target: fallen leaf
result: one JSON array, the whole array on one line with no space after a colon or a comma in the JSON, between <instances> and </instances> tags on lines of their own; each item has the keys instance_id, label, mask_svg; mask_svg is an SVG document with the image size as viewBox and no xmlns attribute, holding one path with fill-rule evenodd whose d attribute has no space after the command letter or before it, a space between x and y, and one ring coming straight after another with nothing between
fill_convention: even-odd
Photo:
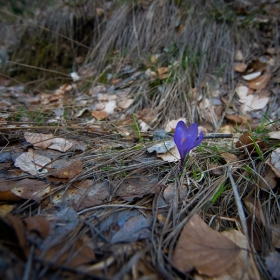
<instances>
[{"instance_id":1,"label":"fallen leaf","mask_svg":"<svg viewBox=\"0 0 280 280\"><path fill-rule=\"evenodd\" d=\"M30 218L26 218L22 221L26 224L26 229L27 227L28 231L33 232L31 231L38 233L44 240L48 235L50 230L50 226L49 222L44 216L38 215L37 216L29 217Z\"/></svg>"},{"instance_id":2,"label":"fallen leaf","mask_svg":"<svg viewBox=\"0 0 280 280\"><path fill-rule=\"evenodd\" d=\"M240 124L246 123L246 119L243 117L239 115L226 115L226 118L230 121L235 123Z\"/></svg>"},{"instance_id":3,"label":"fallen leaf","mask_svg":"<svg viewBox=\"0 0 280 280\"><path fill-rule=\"evenodd\" d=\"M237 50L235 54L235 60L238 61L243 61L244 59L243 55L241 50Z\"/></svg>"},{"instance_id":4,"label":"fallen leaf","mask_svg":"<svg viewBox=\"0 0 280 280\"><path fill-rule=\"evenodd\" d=\"M67 194L70 199L69 198L69 203L73 202L73 207L79 211L80 211L86 208L96 206L94 205L99 205L110 196L110 188L109 184L105 181L100 183L95 183L91 180L86 180L79 182L75 182L72 187L71 187L67 190Z\"/></svg>"},{"instance_id":5,"label":"fallen leaf","mask_svg":"<svg viewBox=\"0 0 280 280\"><path fill-rule=\"evenodd\" d=\"M242 99L246 98L247 95L249 90L247 86L239 86L238 88L237 86L236 92L239 98Z\"/></svg>"},{"instance_id":6,"label":"fallen leaf","mask_svg":"<svg viewBox=\"0 0 280 280\"><path fill-rule=\"evenodd\" d=\"M0 217L4 217L5 216L13 210L14 206L10 204L1 204L0 207ZM1 201L1 196L0 199Z\"/></svg>"},{"instance_id":7,"label":"fallen leaf","mask_svg":"<svg viewBox=\"0 0 280 280\"><path fill-rule=\"evenodd\" d=\"M43 167L48 167L49 169L51 160L47 157L36 154L32 149L29 149L29 151L25 153L23 153L19 156L16 159L14 165L22 170L30 173L31 174L36 176L47 173L48 170L45 168L43 170Z\"/></svg>"},{"instance_id":8,"label":"fallen leaf","mask_svg":"<svg viewBox=\"0 0 280 280\"><path fill-rule=\"evenodd\" d=\"M97 120L107 119L108 115L105 111L92 111L91 113L93 117Z\"/></svg>"},{"instance_id":9,"label":"fallen leaf","mask_svg":"<svg viewBox=\"0 0 280 280\"><path fill-rule=\"evenodd\" d=\"M269 164L266 161L267 166L266 170L264 174L261 175L263 176L258 176L258 184L261 189L266 190L270 190L275 188L277 184L277 177L275 173ZM271 161L268 158L269 162Z\"/></svg>"},{"instance_id":10,"label":"fallen leaf","mask_svg":"<svg viewBox=\"0 0 280 280\"><path fill-rule=\"evenodd\" d=\"M80 160L74 159L76 160L70 160L63 159L55 161L54 161L51 167L57 171L51 173L51 176L55 177L60 178L72 179L73 178L81 172L83 168L83 164Z\"/></svg>"},{"instance_id":11,"label":"fallen leaf","mask_svg":"<svg viewBox=\"0 0 280 280\"><path fill-rule=\"evenodd\" d=\"M165 131L168 132L174 131L178 122L182 120L183 121L186 123L186 118L179 118L181 119L173 120L169 121L166 125L165 127Z\"/></svg>"},{"instance_id":12,"label":"fallen leaf","mask_svg":"<svg viewBox=\"0 0 280 280\"><path fill-rule=\"evenodd\" d=\"M176 162L180 160L181 158L177 147L176 146L172 148L168 151L169 152L157 154L157 156L163 160L163 161L168 162Z\"/></svg>"},{"instance_id":13,"label":"fallen leaf","mask_svg":"<svg viewBox=\"0 0 280 280\"><path fill-rule=\"evenodd\" d=\"M52 141L51 145L47 147L50 149L57 150L63 152L65 152L71 148L73 144L67 140L62 138L54 138Z\"/></svg>"},{"instance_id":14,"label":"fallen leaf","mask_svg":"<svg viewBox=\"0 0 280 280\"><path fill-rule=\"evenodd\" d=\"M159 79L164 79L168 77L168 71L169 73L168 67L160 67L162 68L158 68L157 71Z\"/></svg>"},{"instance_id":15,"label":"fallen leaf","mask_svg":"<svg viewBox=\"0 0 280 280\"><path fill-rule=\"evenodd\" d=\"M240 252L240 247L239 247L226 237L220 233L212 229L196 214L195 214L184 227L181 233L173 255L172 262L177 269L183 272L189 272L194 269L200 274L210 276L219 275L223 273L233 265Z\"/></svg>"},{"instance_id":16,"label":"fallen leaf","mask_svg":"<svg viewBox=\"0 0 280 280\"><path fill-rule=\"evenodd\" d=\"M234 264L227 270L225 274L219 275L221 276L214 279L218 280L222 280L226 279L231 280L239 279L248 280L254 279L255 280L260 280L261 278L255 263L253 253L248 254L248 252L251 252L251 248L248 243L247 239L240 231L234 230L225 231L221 233L230 240L234 242L238 247L242 249L239 253L237 258L235 260Z\"/></svg>"},{"instance_id":17,"label":"fallen leaf","mask_svg":"<svg viewBox=\"0 0 280 280\"><path fill-rule=\"evenodd\" d=\"M227 163L231 163L236 162L238 161L238 157L235 155L230 153L224 152L225 153L221 153L221 155Z\"/></svg>"},{"instance_id":18,"label":"fallen leaf","mask_svg":"<svg viewBox=\"0 0 280 280\"><path fill-rule=\"evenodd\" d=\"M244 148L246 147L249 151L254 149L255 148L254 143L253 143L251 134L247 131L241 135L239 139L236 143L236 147L239 148ZM264 142L257 139L254 139L255 143L261 148L263 149L265 148L265 144Z\"/></svg>"},{"instance_id":19,"label":"fallen leaf","mask_svg":"<svg viewBox=\"0 0 280 280\"><path fill-rule=\"evenodd\" d=\"M115 100L110 100L112 101L107 102L105 106L104 110L108 115L113 114L116 107L117 107L116 103L117 104Z\"/></svg>"},{"instance_id":20,"label":"fallen leaf","mask_svg":"<svg viewBox=\"0 0 280 280\"><path fill-rule=\"evenodd\" d=\"M120 101L119 103L118 101L118 106L123 109L125 109L129 108L132 104L134 100L132 99L127 99Z\"/></svg>"},{"instance_id":21,"label":"fallen leaf","mask_svg":"<svg viewBox=\"0 0 280 280\"><path fill-rule=\"evenodd\" d=\"M247 81L251 81L255 79L261 75L261 72L253 72L255 73L251 73L243 76L243 79Z\"/></svg>"},{"instance_id":22,"label":"fallen leaf","mask_svg":"<svg viewBox=\"0 0 280 280\"><path fill-rule=\"evenodd\" d=\"M50 193L50 186L47 186L45 182L37 180L25 179L18 181L8 181L4 179L0 179L1 186L0 195L0 199L3 201L16 201L21 200L16 198L28 199L32 199L38 201L46 194Z\"/></svg>"},{"instance_id":23,"label":"fallen leaf","mask_svg":"<svg viewBox=\"0 0 280 280\"><path fill-rule=\"evenodd\" d=\"M280 148L275 149L271 154L270 157L266 162L266 164L268 164L272 169L275 173L278 178L280 178Z\"/></svg>"},{"instance_id":24,"label":"fallen leaf","mask_svg":"<svg viewBox=\"0 0 280 280\"><path fill-rule=\"evenodd\" d=\"M275 248L280 249L280 226L279 224L276 224L272 225L268 225L267 228L271 230L271 242L272 244Z\"/></svg>"},{"instance_id":25,"label":"fallen leaf","mask_svg":"<svg viewBox=\"0 0 280 280\"><path fill-rule=\"evenodd\" d=\"M134 216L128 219L128 220L124 225L119 231L115 233L111 239L111 243L130 242L134 242L138 240L151 238L151 234L152 218L150 215L145 216L141 215L137 215L139 216Z\"/></svg>"},{"instance_id":26,"label":"fallen leaf","mask_svg":"<svg viewBox=\"0 0 280 280\"><path fill-rule=\"evenodd\" d=\"M269 137L273 139L280 139L280 131L275 131L268 133Z\"/></svg>"},{"instance_id":27,"label":"fallen leaf","mask_svg":"<svg viewBox=\"0 0 280 280\"><path fill-rule=\"evenodd\" d=\"M32 144L37 147L44 149L45 149L50 146L53 140L53 135L51 134L33 133L29 132L25 132L24 135L26 141Z\"/></svg>"},{"instance_id":28,"label":"fallen leaf","mask_svg":"<svg viewBox=\"0 0 280 280\"><path fill-rule=\"evenodd\" d=\"M150 154L151 153L155 151L159 154L163 154L175 147L175 143L174 140L168 140L166 141L165 141L161 143L156 144L149 148L147 148L147 150Z\"/></svg>"},{"instance_id":29,"label":"fallen leaf","mask_svg":"<svg viewBox=\"0 0 280 280\"><path fill-rule=\"evenodd\" d=\"M256 220L259 225L260 226L265 224L265 220L264 215L261 204L258 198L254 198L250 195L248 196L246 196L243 200L245 206L249 214L256 219Z\"/></svg>"},{"instance_id":30,"label":"fallen leaf","mask_svg":"<svg viewBox=\"0 0 280 280\"><path fill-rule=\"evenodd\" d=\"M277 252L270 252L268 256L265 257L265 263L268 270L271 274L274 279L280 279L280 254Z\"/></svg>"},{"instance_id":31,"label":"fallen leaf","mask_svg":"<svg viewBox=\"0 0 280 280\"><path fill-rule=\"evenodd\" d=\"M245 72L245 71L247 68L247 64L243 63L237 63L236 65L235 63L234 69L236 72L240 72L241 73Z\"/></svg>"},{"instance_id":32,"label":"fallen leaf","mask_svg":"<svg viewBox=\"0 0 280 280\"><path fill-rule=\"evenodd\" d=\"M117 190L116 195L123 198L123 199L127 201L131 201L135 198L142 198L144 195L149 194L157 193L159 190L158 180L157 177L147 176L142 176L138 178L128 178L123 181L120 185Z\"/></svg>"},{"instance_id":33,"label":"fallen leaf","mask_svg":"<svg viewBox=\"0 0 280 280\"><path fill-rule=\"evenodd\" d=\"M253 80L248 83L249 88L253 89L258 90L264 89L267 85L272 76L269 74L264 74L262 75L257 78Z\"/></svg>"}]
</instances>

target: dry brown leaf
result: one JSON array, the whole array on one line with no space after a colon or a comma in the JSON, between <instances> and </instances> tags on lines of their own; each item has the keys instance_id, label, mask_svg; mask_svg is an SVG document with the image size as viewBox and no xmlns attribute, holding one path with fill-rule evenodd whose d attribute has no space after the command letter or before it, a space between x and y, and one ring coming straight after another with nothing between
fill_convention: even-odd
<instances>
[{"instance_id":1,"label":"dry brown leaf","mask_svg":"<svg viewBox=\"0 0 280 280\"><path fill-rule=\"evenodd\" d=\"M44 149L45 149L51 145L53 139L53 135L51 134L33 133L29 132L25 132L24 135L26 141L32 144L37 147Z\"/></svg>"},{"instance_id":2,"label":"dry brown leaf","mask_svg":"<svg viewBox=\"0 0 280 280\"><path fill-rule=\"evenodd\" d=\"M62 138L54 138L52 141L51 145L47 148L51 149L56 150L63 152L65 152L71 148L73 144L67 140Z\"/></svg>"},{"instance_id":3,"label":"dry brown leaf","mask_svg":"<svg viewBox=\"0 0 280 280\"><path fill-rule=\"evenodd\" d=\"M157 177L147 176L148 177L141 176L143 177L135 178L129 178L124 180L119 187L116 192L117 196L121 197L125 200L127 201L131 201L135 198L142 198L144 195L149 194L157 193L159 190L160 186L159 186Z\"/></svg>"},{"instance_id":4,"label":"dry brown leaf","mask_svg":"<svg viewBox=\"0 0 280 280\"><path fill-rule=\"evenodd\" d=\"M247 196L243 199L244 205L245 205L247 210L252 217L255 217L256 220L259 225L263 225L265 224L265 220L261 204L258 198L254 198L250 195L248 196Z\"/></svg>"},{"instance_id":5,"label":"dry brown leaf","mask_svg":"<svg viewBox=\"0 0 280 280\"><path fill-rule=\"evenodd\" d=\"M168 162L176 162L180 160L181 159L177 146L176 146L172 148L168 151L169 152L157 154L157 157L161 158L163 161Z\"/></svg>"},{"instance_id":6,"label":"dry brown leaf","mask_svg":"<svg viewBox=\"0 0 280 280\"><path fill-rule=\"evenodd\" d=\"M237 63L236 65L235 63L234 69L235 71L241 73L245 72L245 71L247 68L247 64L243 63Z\"/></svg>"},{"instance_id":7,"label":"dry brown leaf","mask_svg":"<svg viewBox=\"0 0 280 280\"><path fill-rule=\"evenodd\" d=\"M44 156L36 154L32 149L29 149L29 151L25 153L23 153L19 156L16 158L15 163L14 165L24 171L28 172L33 175L38 176L38 175L47 173L47 169L45 167L43 170L43 166L49 168L51 160L48 158Z\"/></svg>"},{"instance_id":8,"label":"dry brown leaf","mask_svg":"<svg viewBox=\"0 0 280 280\"><path fill-rule=\"evenodd\" d=\"M168 132L174 131L178 122L182 120L183 121L186 123L186 118L179 118L181 119L173 120L169 121L166 125L165 127L165 131Z\"/></svg>"},{"instance_id":9,"label":"dry brown leaf","mask_svg":"<svg viewBox=\"0 0 280 280\"><path fill-rule=\"evenodd\" d=\"M253 80L248 83L249 88L253 89L258 90L264 89L267 85L272 76L269 74L264 74L262 75L257 78Z\"/></svg>"},{"instance_id":10,"label":"dry brown leaf","mask_svg":"<svg viewBox=\"0 0 280 280\"><path fill-rule=\"evenodd\" d=\"M94 205L99 205L110 196L110 189L109 184L105 181L100 183L94 184L95 183L91 180L84 180L86 181L76 182L74 183L73 187L71 187L67 190L67 194L70 199L69 198L69 203L73 202L73 207L77 208L78 212L86 208L96 206Z\"/></svg>"},{"instance_id":11,"label":"dry brown leaf","mask_svg":"<svg viewBox=\"0 0 280 280\"><path fill-rule=\"evenodd\" d=\"M270 252L268 256L266 256L265 260L266 266L268 270L271 274L274 280L275 279L280 279L280 254L277 252Z\"/></svg>"},{"instance_id":12,"label":"dry brown leaf","mask_svg":"<svg viewBox=\"0 0 280 280\"><path fill-rule=\"evenodd\" d=\"M67 179L71 179L73 178L81 172L83 168L83 164L80 160L74 159L76 160L70 160L62 159L54 162L52 166L56 171L51 174L54 177Z\"/></svg>"},{"instance_id":13,"label":"dry brown leaf","mask_svg":"<svg viewBox=\"0 0 280 280\"><path fill-rule=\"evenodd\" d=\"M253 143L251 134L247 131L241 135L239 139L236 143L236 147L239 148L244 148L246 147L249 151L254 149L255 148L254 143ZM254 140L259 147L263 149L265 148L265 144L264 142L257 139L254 139Z\"/></svg>"},{"instance_id":14,"label":"dry brown leaf","mask_svg":"<svg viewBox=\"0 0 280 280\"><path fill-rule=\"evenodd\" d=\"M3 201L17 201L21 199L19 198L26 199L32 199L38 201L46 194L50 192L50 188L49 186L47 187L46 183L42 181L37 180L25 179L18 181L5 181L7 180L1 178L0 182L1 184L0 199Z\"/></svg>"},{"instance_id":15,"label":"dry brown leaf","mask_svg":"<svg viewBox=\"0 0 280 280\"><path fill-rule=\"evenodd\" d=\"M59 244L54 246L47 250L47 252L44 258L45 260L50 261L54 261L52 260L58 256L59 256L56 262L63 265L63 264L67 264L67 266L74 268L78 267L81 265L89 263L95 260L95 255L93 250L87 245L85 241L80 238L75 243L69 250L65 251L62 255L58 255L58 252L61 252L62 248L66 245L64 244ZM69 251L75 253L73 254L69 254Z\"/></svg>"},{"instance_id":16,"label":"dry brown leaf","mask_svg":"<svg viewBox=\"0 0 280 280\"><path fill-rule=\"evenodd\" d=\"M263 175L263 177L258 176L258 184L261 189L266 190L270 190L275 188L277 184L277 177L275 173L269 165L268 163L267 169L265 173L265 175Z\"/></svg>"},{"instance_id":17,"label":"dry brown leaf","mask_svg":"<svg viewBox=\"0 0 280 280\"><path fill-rule=\"evenodd\" d=\"M165 75L163 74L167 74L169 72L168 67L160 67L162 68L158 68L157 71L159 77Z\"/></svg>"},{"instance_id":18,"label":"dry brown leaf","mask_svg":"<svg viewBox=\"0 0 280 280\"><path fill-rule=\"evenodd\" d=\"M91 113L93 117L97 120L107 119L108 115L105 111L92 111L92 113Z\"/></svg>"},{"instance_id":19,"label":"dry brown leaf","mask_svg":"<svg viewBox=\"0 0 280 280\"><path fill-rule=\"evenodd\" d=\"M246 118L243 117L239 115L226 115L226 118L230 121L235 123L240 124L246 123Z\"/></svg>"},{"instance_id":20,"label":"dry brown leaf","mask_svg":"<svg viewBox=\"0 0 280 280\"><path fill-rule=\"evenodd\" d=\"M227 163L231 163L236 162L238 161L238 157L235 155L230 153L224 152L225 153L221 153L221 155Z\"/></svg>"},{"instance_id":21,"label":"dry brown leaf","mask_svg":"<svg viewBox=\"0 0 280 280\"><path fill-rule=\"evenodd\" d=\"M48 220L43 216L37 215L38 216L28 217L30 218L25 218L23 221L25 224L29 232L33 232L32 231L37 233L44 239L48 236L50 229L50 225Z\"/></svg>"},{"instance_id":22,"label":"dry brown leaf","mask_svg":"<svg viewBox=\"0 0 280 280\"><path fill-rule=\"evenodd\" d=\"M226 237L220 233L212 229L196 214L195 214L184 227L181 233L173 255L172 262L177 269L183 272L189 272L194 269L200 274L210 276L219 275L223 273L233 265L240 252L240 247L239 247Z\"/></svg>"},{"instance_id":23,"label":"dry brown leaf","mask_svg":"<svg viewBox=\"0 0 280 280\"><path fill-rule=\"evenodd\" d=\"M248 244L247 239L240 231L234 230L226 231L222 232L222 234L232 241L240 248L245 250L241 250L233 265L226 271L226 273L214 279L219 280L225 279L232 280L238 279L249 280L253 279L255 280L259 280L261 279L252 254L246 254L251 251L250 245Z\"/></svg>"}]
</instances>

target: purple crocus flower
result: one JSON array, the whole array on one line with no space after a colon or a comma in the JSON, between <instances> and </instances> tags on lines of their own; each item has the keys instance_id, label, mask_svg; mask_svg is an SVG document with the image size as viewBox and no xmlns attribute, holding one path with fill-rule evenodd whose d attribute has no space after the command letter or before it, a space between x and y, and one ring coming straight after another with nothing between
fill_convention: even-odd
<instances>
[{"instance_id":1,"label":"purple crocus flower","mask_svg":"<svg viewBox=\"0 0 280 280\"><path fill-rule=\"evenodd\" d=\"M182 169L184 162L185 159L189 152L194 148L200 144L204 136L202 131L198 137L198 125L195 123L191 124L188 128L186 125L183 121L179 121L175 129L174 136L174 141L177 147L180 154L181 160L180 170Z\"/></svg>"}]
</instances>

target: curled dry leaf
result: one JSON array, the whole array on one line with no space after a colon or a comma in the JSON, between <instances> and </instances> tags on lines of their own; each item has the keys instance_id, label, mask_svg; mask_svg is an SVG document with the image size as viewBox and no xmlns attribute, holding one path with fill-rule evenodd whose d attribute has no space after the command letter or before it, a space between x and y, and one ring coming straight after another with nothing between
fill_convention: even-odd
<instances>
[{"instance_id":1,"label":"curled dry leaf","mask_svg":"<svg viewBox=\"0 0 280 280\"><path fill-rule=\"evenodd\" d=\"M239 115L226 115L226 118L230 121L235 123L240 124L246 123L246 119L243 117Z\"/></svg>"},{"instance_id":2,"label":"curled dry leaf","mask_svg":"<svg viewBox=\"0 0 280 280\"><path fill-rule=\"evenodd\" d=\"M81 172L83 168L83 163L79 160L70 160L62 159L54 162L52 166L56 171L51 174L54 177L69 179L71 179L73 178Z\"/></svg>"},{"instance_id":3,"label":"curled dry leaf","mask_svg":"<svg viewBox=\"0 0 280 280\"><path fill-rule=\"evenodd\" d=\"M52 141L51 145L47 148L51 149L56 150L63 152L65 152L71 148L73 144L67 140L62 138L54 138Z\"/></svg>"},{"instance_id":4,"label":"curled dry leaf","mask_svg":"<svg viewBox=\"0 0 280 280\"><path fill-rule=\"evenodd\" d=\"M24 135L26 141L32 144L37 147L44 149L45 149L50 146L53 140L53 135L51 134L33 133L29 132L25 132Z\"/></svg>"},{"instance_id":5,"label":"curled dry leaf","mask_svg":"<svg viewBox=\"0 0 280 280\"><path fill-rule=\"evenodd\" d=\"M52 161L48 158L44 156L36 154L31 148L27 153L23 153L18 157L17 157L14 165L24 171L28 172L33 175L38 175L47 173L47 169L41 169L44 167L50 168L51 167L49 163Z\"/></svg>"},{"instance_id":6,"label":"curled dry leaf","mask_svg":"<svg viewBox=\"0 0 280 280\"><path fill-rule=\"evenodd\" d=\"M272 76L269 74L264 74L262 75L257 78L253 80L248 83L249 88L256 90L260 90L265 88L267 85Z\"/></svg>"},{"instance_id":7,"label":"curled dry leaf","mask_svg":"<svg viewBox=\"0 0 280 280\"><path fill-rule=\"evenodd\" d=\"M248 212L253 218L254 216L257 222L260 226L265 224L265 220L263 211L261 205L260 201L258 198L254 198L250 195L248 196L247 196L243 199L244 205L245 205Z\"/></svg>"},{"instance_id":8,"label":"curled dry leaf","mask_svg":"<svg viewBox=\"0 0 280 280\"><path fill-rule=\"evenodd\" d=\"M252 136L248 131L244 133L243 133L240 137L238 141L236 142L236 146L237 148L241 148L245 149L245 146L249 151L254 149L255 148L254 144L252 140ZM259 147L263 149L265 148L265 144L264 142L257 139L254 139L255 142Z\"/></svg>"},{"instance_id":9,"label":"curled dry leaf","mask_svg":"<svg viewBox=\"0 0 280 280\"><path fill-rule=\"evenodd\" d=\"M173 255L172 262L177 269L183 272L189 272L194 269L200 274L210 276L219 275L223 273L233 265L240 252L240 247L238 246L229 239L220 233L212 229L196 214L195 214L184 227L181 233Z\"/></svg>"}]
</instances>

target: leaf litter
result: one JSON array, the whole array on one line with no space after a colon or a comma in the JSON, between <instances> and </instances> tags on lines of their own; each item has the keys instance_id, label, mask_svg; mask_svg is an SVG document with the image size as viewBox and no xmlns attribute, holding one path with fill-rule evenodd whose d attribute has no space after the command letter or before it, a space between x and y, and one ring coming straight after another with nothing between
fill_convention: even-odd
<instances>
[{"instance_id":1,"label":"leaf litter","mask_svg":"<svg viewBox=\"0 0 280 280\"><path fill-rule=\"evenodd\" d=\"M279 248L279 175L278 160L279 80L276 61L280 57L278 48L262 48L256 44L239 42L237 52L216 50L217 39L221 50L227 50L235 38L226 25L221 26L207 20L205 26L201 19L189 18L193 13L180 17L180 9L166 1L140 1L136 9L126 6L91 9L102 22L105 31L103 39L89 55L87 61L92 61L71 74L73 82L69 81L55 90L47 91L39 87L31 93L29 86L10 86L7 78L1 78L0 126L1 138L0 169L0 224L6 231L1 232L1 258L8 269L0 275L8 279L26 278L81 277L107 279L172 279L229 278L260 279L260 275L277 278L279 258L275 250ZM182 173L178 173L180 156L172 138L179 119L188 125L197 122L205 135L203 142L190 156ZM120 56L130 40L125 26L134 26L132 39L135 50L129 50L125 58ZM142 36L152 26L158 40L135 40L135 36ZM235 201L229 174L233 176L241 201ZM140 67L134 60L136 49L143 49ZM158 49L150 45L155 42L160 46L172 41L177 43ZM239 202L245 212L246 222L240 220ZM168 19L176 29L160 24ZM183 38L188 38L188 47L178 42ZM197 34L208 34L198 41ZM242 8L242 15L247 13L247 6ZM192 4L203 10L205 5ZM123 20L122 24L116 24L116 18ZM265 16L270 11L265 4ZM137 24L129 22L135 16ZM213 42L210 33L217 34ZM121 42L124 37L128 40L125 45ZM148 50L155 50L148 58ZM222 133L231 133L230 139ZM12 273L17 273L19 277L11 277ZM206 25L214 32L207 32ZM237 38L246 37L244 32ZM221 65L225 65L220 74ZM207 3L205 9L211 8Z\"/></svg>"}]
</instances>

